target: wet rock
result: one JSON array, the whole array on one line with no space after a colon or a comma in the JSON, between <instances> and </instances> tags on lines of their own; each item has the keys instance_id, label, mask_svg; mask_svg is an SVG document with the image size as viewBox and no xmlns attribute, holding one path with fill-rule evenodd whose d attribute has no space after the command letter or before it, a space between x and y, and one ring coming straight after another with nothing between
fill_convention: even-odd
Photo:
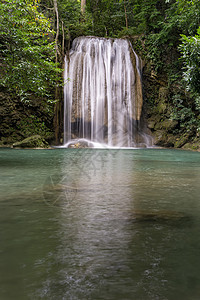
<instances>
[{"instance_id":1,"label":"wet rock","mask_svg":"<svg viewBox=\"0 0 200 300\"><path fill-rule=\"evenodd\" d=\"M77 141L72 141L68 146L68 148L89 148L93 147L93 144L88 141L82 140L75 140Z\"/></svg>"},{"instance_id":2,"label":"wet rock","mask_svg":"<svg viewBox=\"0 0 200 300\"><path fill-rule=\"evenodd\" d=\"M27 138L19 142L17 142L13 144L13 148L48 148L49 146L45 139L43 138L39 135L34 135L32 136Z\"/></svg>"}]
</instances>

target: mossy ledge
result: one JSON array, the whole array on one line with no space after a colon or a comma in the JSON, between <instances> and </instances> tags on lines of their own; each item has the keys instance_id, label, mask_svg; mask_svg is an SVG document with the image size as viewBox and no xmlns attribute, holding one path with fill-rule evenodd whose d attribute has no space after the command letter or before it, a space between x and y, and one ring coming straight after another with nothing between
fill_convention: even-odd
<instances>
[{"instance_id":1,"label":"mossy ledge","mask_svg":"<svg viewBox=\"0 0 200 300\"><path fill-rule=\"evenodd\" d=\"M14 143L12 146L14 148L50 148L50 147L46 140L39 135L34 135L32 136L27 138L22 140L22 141Z\"/></svg>"}]
</instances>

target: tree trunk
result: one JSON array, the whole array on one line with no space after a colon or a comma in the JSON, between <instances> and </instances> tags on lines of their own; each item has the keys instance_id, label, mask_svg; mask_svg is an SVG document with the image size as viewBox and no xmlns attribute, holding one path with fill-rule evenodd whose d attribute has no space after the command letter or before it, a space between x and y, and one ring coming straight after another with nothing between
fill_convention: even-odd
<instances>
[{"instance_id":1,"label":"tree trunk","mask_svg":"<svg viewBox=\"0 0 200 300\"><path fill-rule=\"evenodd\" d=\"M54 0L54 8L56 16L56 35L55 39L56 55L56 64L58 61L58 55L60 54L59 51L58 44L59 28L59 17L57 5L57 0Z\"/></svg>"},{"instance_id":2,"label":"tree trunk","mask_svg":"<svg viewBox=\"0 0 200 300\"><path fill-rule=\"evenodd\" d=\"M124 8L125 14L126 26L127 30L128 28L128 23L127 12L126 7L125 0L124 1Z\"/></svg>"},{"instance_id":3,"label":"tree trunk","mask_svg":"<svg viewBox=\"0 0 200 300\"><path fill-rule=\"evenodd\" d=\"M64 25L62 20L62 32L63 36L62 41L62 61L64 59L65 49L65 38Z\"/></svg>"},{"instance_id":4,"label":"tree trunk","mask_svg":"<svg viewBox=\"0 0 200 300\"><path fill-rule=\"evenodd\" d=\"M81 0L81 12L83 16L85 14L86 0Z\"/></svg>"},{"instance_id":5,"label":"tree trunk","mask_svg":"<svg viewBox=\"0 0 200 300\"><path fill-rule=\"evenodd\" d=\"M60 126L60 109L59 92L57 82L57 78L56 79L55 96L55 100L57 101L54 108L54 124L55 136L56 144L59 144ZM53 0L55 13L56 17L56 34L55 39L56 57L56 65L58 62L58 57L60 54L58 46L59 28L59 16L57 4L57 0ZM55 76L57 77L57 75Z\"/></svg>"}]
</instances>

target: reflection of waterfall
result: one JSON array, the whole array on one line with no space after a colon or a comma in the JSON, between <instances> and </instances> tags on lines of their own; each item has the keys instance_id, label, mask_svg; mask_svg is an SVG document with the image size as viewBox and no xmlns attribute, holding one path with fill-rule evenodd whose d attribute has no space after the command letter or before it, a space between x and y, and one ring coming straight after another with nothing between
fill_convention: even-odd
<instances>
[{"instance_id":1,"label":"reflection of waterfall","mask_svg":"<svg viewBox=\"0 0 200 300\"><path fill-rule=\"evenodd\" d=\"M140 132L139 128L142 106L142 86L139 65L139 60L137 56L127 40L119 39L108 39L92 37L80 37L74 40L69 56L66 60L65 65L65 86L64 91L65 97L64 120L64 144L74 139L84 138L94 142L104 143L110 146L122 146L129 147L144 144L148 146L150 139L146 138L145 134Z\"/></svg>"}]
</instances>

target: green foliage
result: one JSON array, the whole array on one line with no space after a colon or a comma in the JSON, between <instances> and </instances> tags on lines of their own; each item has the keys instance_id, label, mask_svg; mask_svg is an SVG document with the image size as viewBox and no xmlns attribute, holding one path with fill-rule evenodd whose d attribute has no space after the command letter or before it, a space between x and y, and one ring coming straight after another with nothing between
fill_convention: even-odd
<instances>
[{"instance_id":1,"label":"green foliage","mask_svg":"<svg viewBox=\"0 0 200 300\"><path fill-rule=\"evenodd\" d=\"M92 34L92 21L91 14L89 14L86 10L86 14L83 16L81 13L81 2L76 0L59 0L58 3L59 17L64 26L64 30L66 39L73 39L78 36L84 35L88 35ZM61 25L60 27L61 31L62 31Z\"/></svg>"},{"instance_id":2,"label":"green foliage","mask_svg":"<svg viewBox=\"0 0 200 300\"><path fill-rule=\"evenodd\" d=\"M162 16L163 12L163 5L165 5L165 1L149 0L136 0L134 1L133 12L134 16L135 24L139 29L139 33L141 33L141 31L146 34L151 33L155 33L159 30L160 26L160 22L162 22L163 18Z\"/></svg>"},{"instance_id":3,"label":"green foliage","mask_svg":"<svg viewBox=\"0 0 200 300\"><path fill-rule=\"evenodd\" d=\"M134 0L120 0L116 1L110 0L87 0L87 11L92 19L92 31L93 35L101 36L112 37L122 36L121 32L126 28L127 29L134 26L133 11ZM128 25L128 28L125 26Z\"/></svg>"},{"instance_id":4,"label":"green foliage","mask_svg":"<svg viewBox=\"0 0 200 300\"><path fill-rule=\"evenodd\" d=\"M33 0L4 0L0 5L1 24L0 27L0 44L2 56L3 72L1 75L1 85L16 93L23 101L30 101L30 94L35 94L36 97L45 98L50 102L54 100L53 95L52 97L56 82L56 74L60 73L61 71L55 63L55 44L53 40L54 31L51 28L50 20L45 17L43 13L39 12L38 7L39 1Z\"/></svg>"},{"instance_id":5,"label":"green foliage","mask_svg":"<svg viewBox=\"0 0 200 300\"><path fill-rule=\"evenodd\" d=\"M184 65L184 74L183 72L184 79L187 85L187 89L191 91L200 95L200 27L199 27L196 35L191 37L187 37L186 35L182 35L182 43L180 46L180 48Z\"/></svg>"},{"instance_id":6,"label":"green foliage","mask_svg":"<svg viewBox=\"0 0 200 300\"><path fill-rule=\"evenodd\" d=\"M17 129L21 130L20 131L24 136L25 137L37 134L47 139L51 136L52 136L52 133L46 125L44 121L34 115L30 115L30 116L26 118L20 119L17 125Z\"/></svg>"},{"instance_id":7,"label":"green foliage","mask_svg":"<svg viewBox=\"0 0 200 300\"><path fill-rule=\"evenodd\" d=\"M177 23L183 34L190 35L194 35L199 25L200 19L200 1L198 0L176 0L174 7L175 7L175 14L177 19Z\"/></svg>"},{"instance_id":8,"label":"green foliage","mask_svg":"<svg viewBox=\"0 0 200 300\"><path fill-rule=\"evenodd\" d=\"M186 103L185 102L184 98L179 94L173 96L173 104L171 116L171 119L179 121L180 128L185 131L190 132L198 132L200 129L200 120L192 107ZM199 106L198 108L196 105L196 109L198 109L200 113L200 104ZM200 103L199 101L198 103L199 105Z\"/></svg>"}]
</instances>

